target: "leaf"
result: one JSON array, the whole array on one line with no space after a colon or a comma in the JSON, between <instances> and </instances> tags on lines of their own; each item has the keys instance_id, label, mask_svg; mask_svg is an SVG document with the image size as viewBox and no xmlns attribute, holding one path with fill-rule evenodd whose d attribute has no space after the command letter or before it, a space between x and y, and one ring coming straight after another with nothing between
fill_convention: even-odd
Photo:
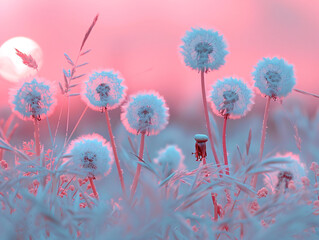
<instances>
[{"instance_id":1,"label":"leaf","mask_svg":"<svg viewBox=\"0 0 319 240\"><path fill-rule=\"evenodd\" d=\"M69 88L72 88L78 86L80 84L72 84L74 85L70 85Z\"/></svg>"},{"instance_id":2,"label":"leaf","mask_svg":"<svg viewBox=\"0 0 319 240\"><path fill-rule=\"evenodd\" d=\"M64 77L65 87L67 90L69 85L67 77L64 73Z\"/></svg>"},{"instance_id":3,"label":"leaf","mask_svg":"<svg viewBox=\"0 0 319 240\"><path fill-rule=\"evenodd\" d=\"M75 94L69 94L70 97L75 96L79 96L81 94L77 93L73 93Z\"/></svg>"},{"instance_id":4,"label":"leaf","mask_svg":"<svg viewBox=\"0 0 319 240\"><path fill-rule=\"evenodd\" d=\"M30 54L28 55L24 53L23 53L17 49L15 47L16 53L21 59L22 59L23 63L24 64L31 68L38 70L38 66L36 62L32 56Z\"/></svg>"},{"instance_id":5,"label":"leaf","mask_svg":"<svg viewBox=\"0 0 319 240\"><path fill-rule=\"evenodd\" d=\"M301 139L299 135L298 129L296 125L294 125L294 129L295 135L294 137L296 142L296 145L300 152L301 152Z\"/></svg>"},{"instance_id":6,"label":"leaf","mask_svg":"<svg viewBox=\"0 0 319 240\"><path fill-rule=\"evenodd\" d=\"M68 73L64 68L63 71L64 74L67 78L70 77L70 73L69 75Z\"/></svg>"},{"instance_id":7,"label":"leaf","mask_svg":"<svg viewBox=\"0 0 319 240\"><path fill-rule=\"evenodd\" d=\"M72 71L70 75L72 81L72 76L73 78L75 71L76 73L76 68L72 68Z\"/></svg>"},{"instance_id":8,"label":"leaf","mask_svg":"<svg viewBox=\"0 0 319 240\"><path fill-rule=\"evenodd\" d=\"M149 170L149 171L153 173L157 176L158 176L158 174L155 169L150 166L150 165L143 161L138 161L137 163Z\"/></svg>"},{"instance_id":9,"label":"leaf","mask_svg":"<svg viewBox=\"0 0 319 240\"><path fill-rule=\"evenodd\" d=\"M81 51L86 41L90 34L98 19L99 15L100 14L97 14L94 19L90 27L86 33L81 45L80 50Z\"/></svg>"},{"instance_id":10,"label":"leaf","mask_svg":"<svg viewBox=\"0 0 319 240\"><path fill-rule=\"evenodd\" d=\"M82 56L90 52L92 50L90 49L82 53L81 54L80 56Z\"/></svg>"},{"instance_id":11,"label":"leaf","mask_svg":"<svg viewBox=\"0 0 319 240\"><path fill-rule=\"evenodd\" d=\"M88 64L87 62L84 63L76 66L76 68L78 68L84 66Z\"/></svg>"},{"instance_id":12,"label":"leaf","mask_svg":"<svg viewBox=\"0 0 319 240\"><path fill-rule=\"evenodd\" d=\"M86 75L87 74L83 74L73 77L72 76L72 80L80 78Z\"/></svg>"},{"instance_id":13,"label":"leaf","mask_svg":"<svg viewBox=\"0 0 319 240\"><path fill-rule=\"evenodd\" d=\"M252 135L252 131L250 128L249 132L248 139L246 143L246 153L248 157L249 153L251 142Z\"/></svg>"},{"instance_id":14,"label":"leaf","mask_svg":"<svg viewBox=\"0 0 319 240\"><path fill-rule=\"evenodd\" d=\"M262 164L263 165L279 164L292 163L292 161L286 158L287 159L283 158L271 158L264 160Z\"/></svg>"},{"instance_id":15,"label":"leaf","mask_svg":"<svg viewBox=\"0 0 319 240\"><path fill-rule=\"evenodd\" d=\"M70 57L65 53L64 54L64 55L67 61L70 65L74 66L74 64Z\"/></svg>"},{"instance_id":16,"label":"leaf","mask_svg":"<svg viewBox=\"0 0 319 240\"><path fill-rule=\"evenodd\" d=\"M9 150L9 151L13 151L13 149L7 146L1 145L0 144L0 149Z\"/></svg>"},{"instance_id":17,"label":"leaf","mask_svg":"<svg viewBox=\"0 0 319 240\"><path fill-rule=\"evenodd\" d=\"M191 201L187 204L182 207L183 210L184 208L184 210L188 208L202 199L206 196L207 196L208 193L203 193L203 194L198 196L198 198Z\"/></svg>"},{"instance_id":18,"label":"leaf","mask_svg":"<svg viewBox=\"0 0 319 240\"><path fill-rule=\"evenodd\" d=\"M253 191L253 190L248 187L248 185L243 184L239 182L235 182L236 186L242 191L243 191L249 195L254 194L256 193Z\"/></svg>"},{"instance_id":19,"label":"leaf","mask_svg":"<svg viewBox=\"0 0 319 240\"><path fill-rule=\"evenodd\" d=\"M174 172L171 174L161 182L159 186L161 187L167 183L176 173L177 172Z\"/></svg>"},{"instance_id":20,"label":"leaf","mask_svg":"<svg viewBox=\"0 0 319 240\"><path fill-rule=\"evenodd\" d=\"M60 82L59 81L59 86L62 94L64 94L64 90Z\"/></svg>"}]
</instances>

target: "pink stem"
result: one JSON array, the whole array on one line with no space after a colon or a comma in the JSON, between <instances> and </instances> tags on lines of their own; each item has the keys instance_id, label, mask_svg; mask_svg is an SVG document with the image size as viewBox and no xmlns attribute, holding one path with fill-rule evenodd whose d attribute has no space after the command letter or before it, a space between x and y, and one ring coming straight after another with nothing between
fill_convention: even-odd
<instances>
[{"instance_id":1,"label":"pink stem","mask_svg":"<svg viewBox=\"0 0 319 240\"><path fill-rule=\"evenodd\" d=\"M118 174L120 179L121 187L124 194L125 195L126 193L124 181L122 170L120 166L120 162L118 156L114 139L114 135L113 135L111 126L109 114L107 109L106 108L105 112L107 123L107 125L109 133L111 144L113 151L114 156L116 165L117 167Z\"/></svg>"},{"instance_id":2,"label":"pink stem","mask_svg":"<svg viewBox=\"0 0 319 240\"><path fill-rule=\"evenodd\" d=\"M93 192L96 199L99 199L98 194L96 190L96 188L92 177L89 177L90 184Z\"/></svg>"},{"instance_id":3,"label":"pink stem","mask_svg":"<svg viewBox=\"0 0 319 240\"><path fill-rule=\"evenodd\" d=\"M206 158L203 158L202 161L203 161L203 165L207 164L206 163Z\"/></svg>"},{"instance_id":4,"label":"pink stem","mask_svg":"<svg viewBox=\"0 0 319 240\"><path fill-rule=\"evenodd\" d=\"M218 221L218 206L216 198L216 194L214 193L211 194L211 195L214 207L214 221Z\"/></svg>"},{"instance_id":5,"label":"pink stem","mask_svg":"<svg viewBox=\"0 0 319 240\"><path fill-rule=\"evenodd\" d=\"M211 147L215 160L216 163L218 168L220 167L220 163L216 152L213 140L212 133L210 125L209 115L208 112L207 101L205 85L204 73L205 74L204 70L201 70L201 79L202 97L203 103L205 115L206 122L208 133L209 138Z\"/></svg>"},{"instance_id":6,"label":"pink stem","mask_svg":"<svg viewBox=\"0 0 319 240\"><path fill-rule=\"evenodd\" d=\"M39 130L39 122L38 120L34 118L34 136L35 140L36 156L39 157L40 157L41 148L40 147ZM41 178L42 184L44 187L45 185L46 179L45 175L42 180ZM45 160L43 159L42 163L42 167L44 168L46 167L45 164Z\"/></svg>"},{"instance_id":7,"label":"pink stem","mask_svg":"<svg viewBox=\"0 0 319 240\"><path fill-rule=\"evenodd\" d=\"M317 181L317 171L314 171L315 175L314 173L315 177L315 181L317 185L318 182ZM319 201L319 195L317 190L318 198Z\"/></svg>"},{"instance_id":8,"label":"pink stem","mask_svg":"<svg viewBox=\"0 0 319 240\"><path fill-rule=\"evenodd\" d=\"M263 154L265 140L266 134L267 123L268 119L269 111L270 101L271 99L268 95L267 99L264 115L263 125L262 130L262 135L260 149L260 161L261 161Z\"/></svg>"},{"instance_id":9,"label":"pink stem","mask_svg":"<svg viewBox=\"0 0 319 240\"><path fill-rule=\"evenodd\" d=\"M39 123L37 119L34 119L34 134L35 142L36 152L36 156L38 156L39 158L40 154L40 147L39 132Z\"/></svg>"},{"instance_id":10,"label":"pink stem","mask_svg":"<svg viewBox=\"0 0 319 240\"><path fill-rule=\"evenodd\" d=\"M262 159L264 147L265 139L266 135L267 121L268 121L269 109L271 97L267 96L267 98L264 115L262 130L262 134L260 148L260 153L259 160L261 161ZM251 184L254 189L255 189L257 184L258 176L258 174L256 174L252 177Z\"/></svg>"},{"instance_id":11,"label":"pink stem","mask_svg":"<svg viewBox=\"0 0 319 240\"><path fill-rule=\"evenodd\" d=\"M136 173L134 177L131 191L130 200L132 200L135 194L139 178L141 169L141 165L139 164L137 164L137 166ZM141 139L139 153L139 160L140 162L143 157L144 146L145 136L145 132L142 132L141 135Z\"/></svg>"},{"instance_id":12,"label":"pink stem","mask_svg":"<svg viewBox=\"0 0 319 240\"><path fill-rule=\"evenodd\" d=\"M226 166L226 174L229 175L230 173L228 165L227 151L226 142L226 133L227 121L228 117L226 114L224 117L223 134L223 141L222 139L223 145L223 150L224 158L224 162Z\"/></svg>"}]
</instances>

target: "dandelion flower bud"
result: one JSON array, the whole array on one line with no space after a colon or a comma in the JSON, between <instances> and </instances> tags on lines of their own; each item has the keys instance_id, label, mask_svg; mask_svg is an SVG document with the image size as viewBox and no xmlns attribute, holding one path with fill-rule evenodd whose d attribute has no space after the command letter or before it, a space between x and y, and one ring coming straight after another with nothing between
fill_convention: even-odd
<instances>
[{"instance_id":1,"label":"dandelion flower bud","mask_svg":"<svg viewBox=\"0 0 319 240\"><path fill-rule=\"evenodd\" d=\"M206 147L206 143L208 140L208 139L207 135L201 134L197 134L194 136L195 142L196 140L195 147L195 154L194 152L196 159L196 161L202 161L202 159L207 157Z\"/></svg>"},{"instance_id":2,"label":"dandelion flower bud","mask_svg":"<svg viewBox=\"0 0 319 240\"><path fill-rule=\"evenodd\" d=\"M117 108L124 100L126 96L126 91L127 87L123 83L123 79L119 78L118 74L111 71L101 71L99 72L94 72L90 75L89 79L82 84L82 92L81 96L83 100L88 106L94 110L100 110L106 109L111 110Z\"/></svg>"},{"instance_id":3,"label":"dandelion flower bud","mask_svg":"<svg viewBox=\"0 0 319 240\"><path fill-rule=\"evenodd\" d=\"M224 57L229 53L225 50L226 46L223 37L216 32L212 30L206 30L202 28L192 28L192 31L187 31L182 41L185 43L181 46L182 50L181 52L184 57L185 64L195 70L201 71L202 70L206 71L217 69L225 63Z\"/></svg>"},{"instance_id":4,"label":"dandelion flower bud","mask_svg":"<svg viewBox=\"0 0 319 240\"><path fill-rule=\"evenodd\" d=\"M41 78L35 78L24 81L19 87L15 89L11 89L9 95L10 95L9 102L11 106L13 111L22 119L26 119L30 120L35 119L40 120L45 116L49 116L53 111L57 103L56 97L56 93L55 89L52 84L45 80Z\"/></svg>"},{"instance_id":5,"label":"dandelion flower bud","mask_svg":"<svg viewBox=\"0 0 319 240\"><path fill-rule=\"evenodd\" d=\"M153 161L156 163L161 166L162 170L167 173L170 174L171 172L176 170L185 168L185 167L183 163L185 157L184 156L181 149L178 146L174 145L168 145L163 149L161 149L158 153L158 157Z\"/></svg>"},{"instance_id":6,"label":"dandelion flower bud","mask_svg":"<svg viewBox=\"0 0 319 240\"><path fill-rule=\"evenodd\" d=\"M165 128L168 123L168 116L169 118L168 108L166 105L164 98L160 96L157 92L153 91L148 91L150 92L139 93L130 97L129 101L125 104L122 108L121 120L125 127L129 132L134 134L145 133L149 135L155 135Z\"/></svg>"},{"instance_id":7,"label":"dandelion flower bud","mask_svg":"<svg viewBox=\"0 0 319 240\"><path fill-rule=\"evenodd\" d=\"M72 141L67 151L72 156L66 164L68 168L72 168L72 170L77 171L81 173L86 177L97 177L102 175L106 175L110 172L113 161L113 157L110 145L103 137L97 134L88 135L82 136L77 139Z\"/></svg>"},{"instance_id":8,"label":"dandelion flower bud","mask_svg":"<svg viewBox=\"0 0 319 240\"><path fill-rule=\"evenodd\" d=\"M242 80L233 78L226 78L222 81L220 80L215 83L212 87L210 99L211 101L211 107L214 113L221 116L225 117L226 116L233 119L239 118L245 115L251 108L254 102L253 100L254 94L253 92Z\"/></svg>"},{"instance_id":9,"label":"dandelion flower bud","mask_svg":"<svg viewBox=\"0 0 319 240\"><path fill-rule=\"evenodd\" d=\"M255 71L252 73L255 81L255 86L259 89L260 93L268 96L275 99L287 96L292 90L296 82L295 76L294 75L293 66L288 64L284 59L279 59L275 57L271 59L269 58L263 58L263 60L260 60L255 68Z\"/></svg>"}]
</instances>

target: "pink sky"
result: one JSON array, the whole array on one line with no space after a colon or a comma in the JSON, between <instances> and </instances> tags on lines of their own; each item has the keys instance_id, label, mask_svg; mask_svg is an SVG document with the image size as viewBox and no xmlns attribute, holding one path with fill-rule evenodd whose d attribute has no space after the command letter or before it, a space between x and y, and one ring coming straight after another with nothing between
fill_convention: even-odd
<instances>
[{"instance_id":1,"label":"pink sky","mask_svg":"<svg viewBox=\"0 0 319 240\"><path fill-rule=\"evenodd\" d=\"M251 73L258 60L267 56L283 56L289 63L294 64L297 78L297 88L316 93L319 93L319 85L315 83L319 78L318 64L319 48L319 1L281 0L221 0L164 0L160 1L152 0L102 0L98 1L60 0L51 1L37 0L0 0L0 44L15 36L24 36L35 40L42 48L44 55L44 63L39 75L53 81L62 81L62 67L68 67L63 55L64 51L75 58L84 35L96 14L101 15L86 45L87 48L92 48L92 52L82 59L89 62L89 66L82 68L84 74L93 70L104 68L117 70L123 75L131 93L145 89L156 89L167 99L169 105L176 107L184 107L200 97L200 84L197 73L184 65L179 49L184 32L192 27L212 28L224 35L230 53L226 58L226 63L220 70L210 73L207 78L207 90L216 79L231 76L240 77L250 83ZM8 88L15 86L0 78L0 106L7 106ZM306 97L305 101L313 101L313 98Z\"/></svg>"}]
</instances>

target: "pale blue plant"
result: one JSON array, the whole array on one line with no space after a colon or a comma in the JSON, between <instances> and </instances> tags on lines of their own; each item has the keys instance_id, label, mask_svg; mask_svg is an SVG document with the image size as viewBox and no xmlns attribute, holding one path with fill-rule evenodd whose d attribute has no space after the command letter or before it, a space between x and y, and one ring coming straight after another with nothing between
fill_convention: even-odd
<instances>
[{"instance_id":1,"label":"pale blue plant","mask_svg":"<svg viewBox=\"0 0 319 240\"><path fill-rule=\"evenodd\" d=\"M18 88L12 89L11 88L10 93L9 102L13 111L23 120L30 120L35 119L39 120L45 116L49 116L53 111L57 103L56 96L56 91L52 84L48 82L41 78L34 78L32 79L28 79L21 84Z\"/></svg>"},{"instance_id":2,"label":"pale blue plant","mask_svg":"<svg viewBox=\"0 0 319 240\"><path fill-rule=\"evenodd\" d=\"M109 143L101 136L97 134L88 135L82 136L77 139L72 141L66 153L72 156L65 164L66 168L79 173L84 176L93 177L106 176L111 171L111 167L114 160L111 148Z\"/></svg>"},{"instance_id":3,"label":"pale blue plant","mask_svg":"<svg viewBox=\"0 0 319 240\"><path fill-rule=\"evenodd\" d=\"M84 101L88 106L94 110L99 110L104 109L111 110L117 108L125 100L127 87L123 84L124 80L120 78L118 73L114 73L113 71L95 71L90 75L89 79L82 84L82 92L81 96Z\"/></svg>"},{"instance_id":4,"label":"pale blue plant","mask_svg":"<svg viewBox=\"0 0 319 240\"><path fill-rule=\"evenodd\" d=\"M202 71L200 70L208 71L217 69L225 63L225 56L229 53L226 49L226 45L222 35L219 35L218 32L212 30L208 30L201 28L192 28L192 31L187 31L182 41L185 43L181 46L182 50L181 52L184 57L185 64L195 70Z\"/></svg>"},{"instance_id":5,"label":"pale blue plant","mask_svg":"<svg viewBox=\"0 0 319 240\"><path fill-rule=\"evenodd\" d=\"M217 81L212 87L211 94L209 98L213 112L217 115L225 117L226 116L233 119L241 118L243 116L251 109L254 102L253 97L254 99L254 94L251 88L240 79L229 77L231 78L226 78L222 80Z\"/></svg>"},{"instance_id":6,"label":"pale blue plant","mask_svg":"<svg viewBox=\"0 0 319 240\"><path fill-rule=\"evenodd\" d=\"M156 163L161 167L162 172L166 175L168 175L174 171L178 170L179 169L185 169L184 161L185 157L181 150L178 146L174 145L167 145L166 147L162 149L158 152L158 157L153 161Z\"/></svg>"},{"instance_id":7,"label":"pale blue plant","mask_svg":"<svg viewBox=\"0 0 319 240\"><path fill-rule=\"evenodd\" d=\"M285 60L281 58L273 57L275 58L264 58L260 60L255 68L255 70L252 74L255 81L255 86L259 89L260 93L270 97L274 99L281 98L287 96L292 90L296 83L296 80L294 74L293 65L288 64Z\"/></svg>"},{"instance_id":8,"label":"pale blue plant","mask_svg":"<svg viewBox=\"0 0 319 240\"><path fill-rule=\"evenodd\" d=\"M167 126L168 122L169 113L164 98L160 96L157 92L153 91L146 92L142 92L131 96L129 100L126 104L122 106L122 111L121 118L122 122L127 130L128 131L133 134L145 133L148 135L156 135Z\"/></svg>"},{"instance_id":9,"label":"pale blue plant","mask_svg":"<svg viewBox=\"0 0 319 240\"><path fill-rule=\"evenodd\" d=\"M302 187L302 182L301 177L306 176L306 166L304 162L300 159L299 155L294 154L290 152L283 154L277 154L273 157L268 159L269 161L274 160L282 160L282 164L277 164L277 168L270 172L264 174L264 184L274 193L280 190L284 189L284 191L288 189L292 180L295 187Z\"/></svg>"}]
</instances>

